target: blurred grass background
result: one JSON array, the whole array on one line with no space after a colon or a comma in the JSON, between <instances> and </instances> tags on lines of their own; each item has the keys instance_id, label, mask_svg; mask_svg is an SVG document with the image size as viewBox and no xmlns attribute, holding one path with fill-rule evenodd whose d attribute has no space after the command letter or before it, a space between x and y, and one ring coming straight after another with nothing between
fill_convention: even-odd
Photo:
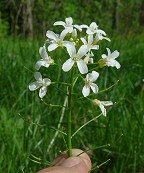
<instances>
[{"instance_id":1,"label":"blurred grass background","mask_svg":"<svg viewBox=\"0 0 144 173\"><path fill-rule=\"evenodd\" d=\"M93 167L102 163L109 159L111 160L98 169L95 169L91 172L126 173L143 173L144 171L144 70L144 57L143 10L143 1L136 1L132 0L126 1L108 1L104 0L98 1L87 0L83 1L54 1L5 1L0 1L0 60L0 138L0 172L4 172L13 173L17 172L32 173L46 166L48 161L52 161L62 151L66 150L65 138L60 132L53 145L48 152L49 145L54 136L61 114L61 108L46 106L38 97L37 92L30 92L28 89L28 84L33 81L34 65L36 61L40 58L38 51L40 46L42 46L45 40L45 32L49 29L53 29L53 21L62 20L70 16L74 18L75 23L80 24L82 23L89 24L93 21L97 22L101 29L105 30L112 41L111 43L104 41L96 55L100 58L102 53L105 53L105 48L109 47L113 52L116 48L120 53L118 60L122 66L118 71L114 68L105 68L100 72L102 77L97 81L101 91L117 82L113 88L101 94L97 97L116 102L113 107L108 109L107 117L101 117L87 126L73 138L73 147L85 150L90 149L90 153L93 163ZM88 102L83 100L78 102L79 106L74 108L73 119L73 132L79 127L100 113L99 109L92 104L86 109ZM44 99L46 102L59 103L64 102L64 97L56 88L53 92L48 92L48 96ZM24 12L31 7L32 17L31 21L32 25L32 30L29 23L29 29L24 28L24 24L28 23L28 18ZM61 78L64 73L59 68L59 73L53 73L56 71L53 66L49 75L52 78ZM66 115L64 115L64 119L61 125L61 130L65 131L66 125ZM106 144L112 144L108 147L96 148ZM56 51L55 56L64 56ZM50 87L47 91L51 91Z\"/></svg>"}]
</instances>

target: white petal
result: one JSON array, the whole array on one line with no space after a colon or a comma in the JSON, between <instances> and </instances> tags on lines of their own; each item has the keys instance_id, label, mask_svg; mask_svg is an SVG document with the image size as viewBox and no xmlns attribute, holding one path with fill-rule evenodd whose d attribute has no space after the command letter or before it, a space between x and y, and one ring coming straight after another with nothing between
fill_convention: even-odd
<instances>
[{"instance_id":1,"label":"white petal","mask_svg":"<svg viewBox=\"0 0 144 173\"><path fill-rule=\"evenodd\" d=\"M107 55L106 54L102 54L102 58L105 59L107 58Z\"/></svg>"},{"instance_id":2,"label":"white petal","mask_svg":"<svg viewBox=\"0 0 144 173\"><path fill-rule=\"evenodd\" d=\"M116 49L111 55L112 58L115 59L119 56L119 53Z\"/></svg>"},{"instance_id":3,"label":"white petal","mask_svg":"<svg viewBox=\"0 0 144 173\"><path fill-rule=\"evenodd\" d=\"M72 25L73 21L72 17L69 17L65 19L67 25Z\"/></svg>"},{"instance_id":4,"label":"white petal","mask_svg":"<svg viewBox=\"0 0 144 173\"><path fill-rule=\"evenodd\" d=\"M84 38L80 38L84 45L85 44L86 46L87 42L85 38Z\"/></svg>"},{"instance_id":5,"label":"white petal","mask_svg":"<svg viewBox=\"0 0 144 173\"><path fill-rule=\"evenodd\" d=\"M92 71L92 73L88 73L86 76L86 79L91 81L92 82L96 81L99 76L99 73L95 71Z\"/></svg>"},{"instance_id":6,"label":"white petal","mask_svg":"<svg viewBox=\"0 0 144 173\"><path fill-rule=\"evenodd\" d=\"M77 65L79 70L81 74L86 74L88 72L88 68L85 62L83 61L85 60L79 59L81 60L77 61Z\"/></svg>"},{"instance_id":7,"label":"white petal","mask_svg":"<svg viewBox=\"0 0 144 173\"><path fill-rule=\"evenodd\" d=\"M40 72L35 72L34 74L34 78L38 81L42 81L42 76Z\"/></svg>"},{"instance_id":8,"label":"white petal","mask_svg":"<svg viewBox=\"0 0 144 173\"><path fill-rule=\"evenodd\" d=\"M90 49L98 50L99 49L99 45L95 45Z\"/></svg>"},{"instance_id":9,"label":"white petal","mask_svg":"<svg viewBox=\"0 0 144 173\"><path fill-rule=\"evenodd\" d=\"M74 44L73 43L71 44L67 44L66 49L67 47L67 50L71 58L75 56L76 54L76 49Z\"/></svg>"},{"instance_id":10,"label":"white petal","mask_svg":"<svg viewBox=\"0 0 144 173\"><path fill-rule=\"evenodd\" d=\"M104 106L100 103L99 106L101 110L103 115L106 116L106 110Z\"/></svg>"},{"instance_id":11,"label":"white petal","mask_svg":"<svg viewBox=\"0 0 144 173\"><path fill-rule=\"evenodd\" d=\"M73 67L74 63L74 62L70 57L62 66L63 71L67 72L68 71Z\"/></svg>"},{"instance_id":12,"label":"white petal","mask_svg":"<svg viewBox=\"0 0 144 173\"><path fill-rule=\"evenodd\" d=\"M54 26L59 25L61 25L65 27L65 22L61 21L58 21L54 23Z\"/></svg>"},{"instance_id":13,"label":"white petal","mask_svg":"<svg viewBox=\"0 0 144 173\"><path fill-rule=\"evenodd\" d=\"M91 31L91 29L89 27L86 32L88 35L94 34L94 31Z\"/></svg>"},{"instance_id":14,"label":"white petal","mask_svg":"<svg viewBox=\"0 0 144 173\"><path fill-rule=\"evenodd\" d=\"M86 56L87 51L88 53L89 47L86 45L82 45L79 49L77 53L77 56L78 54L81 59L85 54Z\"/></svg>"},{"instance_id":15,"label":"white petal","mask_svg":"<svg viewBox=\"0 0 144 173\"><path fill-rule=\"evenodd\" d=\"M79 28L89 28L87 25L83 24L79 26L81 27Z\"/></svg>"},{"instance_id":16,"label":"white petal","mask_svg":"<svg viewBox=\"0 0 144 173\"><path fill-rule=\"evenodd\" d=\"M58 36L52 31L48 30L46 33L46 36L51 39L57 41L58 40Z\"/></svg>"},{"instance_id":17,"label":"white petal","mask_svg":"<svg viewBox=\"0 0 144 173\"><path fill-rule=\"evenodd\" d=\"M60 35L60 39L63 40L64 39L66 35L69 31L68 29L64 29L61 33Z\"/></svg>"},{"instance_id":18,"label":"white petal","mask_svg":"<svg viewBox=\"0 0 144 173\"><path fill-rule=\"evenodd\" d=\"M102 30L98 29L94 32L96 33L100 35L100 34L105 35L107 34Z\"/></svg>"},{"instance_id":19,"label":"white petal","mask_svg":"<svg viewBox=\"0 0 144 173\"><path fill-rule=\"evenodd\" d=\"M111 54L111 52L109 48L106 48L108 53L108 56L112 55Z\"/></svg>"},{"instance_id":20,"label":"white petal","mask_svg":"<svg viewBox=\"0 0 144 173\"><path fill-rule=\"evenodd\" d=\"M92 44L93 40L93 35L88 35L88 43L91 44Z\"/></svg>"},{"instance_id":21,"label":"white petal","mask_svg":"<svg viewBox=\"0 0 144 173\"><path fill-rule=\"evenodd\" d=\"M81 32L82 30L81 26L77 25L75 25L73 26Z\"/></svg>"},{"instance_id":22,"label":"white petal","mask_svg":"<svg viewBox=\"0 0 144 173\"><path fill-rule=\"evenodd\" d=\"M72 33L73 31L73 27L72 26L69 26L65 27L66 32L68 33Z\"/></svg>"},{"instance_id":23,"label":"white petal","mask_svg":"<svg viewBox=\"0 0 144 173\"><path fill-rule=\"evenodd\" d=\"M92 75L93 77L91 81L91 82L95 82L93 81L97 80L98 76L99 78L99 73L95 71L92 71Z\"/></svg>"},{"instance_id":24,"label":"white petal","mask_svg":"<svg viewBox=\"0 0 144 173\"><path fill-rule=\"evenodd\" d=\"M43 66L45 62L42 58L41 60L37 61L35 66L36 70L39 70L41 66Z\"/></svg>"},{"instance_id":25,"label":"white petal","mask_svg":"<svg viewBox=\"0 0 144 173\"><path fill-rule=\"evenodd\" d=\"M104 37L102 38L106 40L110 42L112 41L107 37Z\"/></svg>"},{"instance_id":26,"label":"white petal","mask_svg":"<svg viewBox=\"0 0 144 173\"><path fill-rule=\"evenodd\" d=\"M88 64L90 59L87 55L84 59L85 63Z\"/></svg>"},{"instance_id":27,"label":"white petal","mask_svg":"<svg viewBox=\"0 0 144 173\"><path fill-rule=\"evenodd\" d=\"M57 43L53 43L48 46L48 51L52 51L56 49L58 46L58 44Z\"/></svg>"},{"instance_id":28,"label":"white petal","mask_svg":"<svg viewBox=\"0 0 144 173\"><path fill-rule=\"evenodd\" d=\"M115 60L111 59L106 61L106 64L109 68L109 66L114 67L115 67Z\"/></svg>"},{"instance_id":29,"label":"white petal","mask_svg":"<svg viewBox=\"0 0 144 173\"><path fill-rule=\"evenodd\" d=\"M98 89L99 89L97 85L93 83L92 82L90 86L91 88L94 93L98 93Z\"/></svg>"},{"instance_id":30,"label":"white petal","mask_svg":"<svg viewBox=\"0 0 144 173\"><path fill-rule=\"evenodd\" d=\"M98 32L96 35L98 39L99 40L103 40L104 38L102 34L98 34Z\"/></svg>"},{"instance_id":31,"label":"white petal","mask_svg":"<svg viewBox=\"0 0 144 173\"><path fill-rule=\"evenodd\" d=\"M101 103L105 106L109 106L113 105L113 102L111 101L101 101Z\"/></svg>"},{"instance_id":32,"label":"white petal","mask_svg":"<svg viewBox=\"0 0 144 173\"><path fill-rule=\"evenodd\" d=\"M93 58L89 58L89 62L91 63L95 62L93 60Z\"/></svg>"},{"instance_id":33,"label":"white petal","mask_svg":"<svg viewBox=\"0 0 144 173\"><path fill-rule=\"evenodd\" d=\"M67 45L68 47L73 46L73 43L69 41L64 41L64 44L63 45L67 48ZM68 45L69 45L69 46Z\"/></svg>"},{"instance_id":34,"label":"white petal","mask_svg":"<svg viewBox=\"0 0 144 173\"><path fill-rule=\"evenodd\" d=\"M83 93L84 97L87 97L88 96L90 92L90 88L89 85L85 85L82 90L82 95Z\"/></svg>"},{"instance_id":35,"label":"white petal","mask_svg":"<svg viewBox=\"0 0 144 173\"><path fill-rule=\"evenodd\" d=\"M44 47L40 47L39 50L39 52L42 58L44 59L48 58L48 55L45 48Z\"/></svg>"},{"instance_id":36,"label":"white petal","mask_svg":"<svg viewBox=\"0 0 144 173\"><path fill-rule=\"evenodd\" d=\"M32 83L29 85L29 90L32 91L33 91L41 87L41 86L37 81Z\"/></svg>"},{"instance_id":37,"label":"white petal","mask_svg":"<svg viewBox=\"0 0 144 173\"><path fill-rule=\"evenodd\" d=\"M90 53L90 57L93 57L94 55L92 51Z\"/></svg>"},{"instance_id":38,"label":"white petal","mask_svg":"<svg viewBox=\"0 0 144 173\"><path fill-rule=\"evenodd\" d=\"M46 62L41 66L43 66L47 68L51 65L47 62Z\"/></svg>"},{"instance_id":39,"label":"white petal","mask_svg":"<svg viewBox=\"0 0 144 173\"><path fill-rule=\"evenodd\" d=\"M122 66L119 64L120 63L115 60L109 60L111 61L107 61L107 66L116 67L118 69Z\"/></svg>"},{"instance_id":40,"label":"white petal","mask_svg":"<svg viewBox=\"0 0 144 173\"><path fill-rule=\"evenodd\" d=\"M118 70L121 66L120 63L115 60L115 65Z\"/></svg>"},{"instance_id":41,"label":"white petal","mask_svg":"<svg viewBox=\"0 0 144 173\"><path fill-rule=\"evenodd\" d=\"M98 28L98 25L94 22L93 22L90 24L90 28L96 28L94 29Z\"/></svg>"},{"instance_id":42,"label":"white petal","mask_svg":"<svg viewBox=\"0 0 144 173\"><path fill-rule=\"evenodd\" d=\"M47 78L44 78L43 80L45 84L45 86L47 86L51 84L51 80Z\"/></svg>"},{"instance_id":43,"label":"white petal","mask_svg":"<svg viewBox=\"0 0 144 173\"><path fill-rule=\"evenodd\" d=\"M42 88L41 86L39 93L39 97L42 98L46 95L47 89L47 88L43 86Z\"/></svg>"}]
</instances>

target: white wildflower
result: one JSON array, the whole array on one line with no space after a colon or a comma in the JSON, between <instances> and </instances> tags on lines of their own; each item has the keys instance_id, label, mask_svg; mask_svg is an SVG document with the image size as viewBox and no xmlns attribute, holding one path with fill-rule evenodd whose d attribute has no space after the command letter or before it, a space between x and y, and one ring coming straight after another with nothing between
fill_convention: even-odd
<instances>
[{"instance_id":1,"label":"white wildflower","mask_svg":"<svg viewBox=\"0 0 144 173\"><path fill-rule=\"evenodd\" d=\"M100 67L108 66L115 67L118 69L120 68L120 63L119 62L115 60L119 55L119 53L116 49L112 54L109 48L107 48L108 55L104 54L102 55L102 59L100 59L98 63L99 63Z\"/></svg>"},{"instance_id":2,"label":"white wildflower","mask_svg":"<svg viewBox=\"0 0 144 173\"><path fill-rule=\"evenodd\" d=\"M36 81L30 84L29 87L30 91L33 91L39 88L40 88L39 95L40 98L43 98L46 94L47 90L47 86L51 84L51 80L48 78L46 78L42 79L42 76L40 72L36 72L34 75L34 77L36 80Z\"/></svg>"},{"instance_id":3,"label":"white wildflower","mask_svg":"<svg viewBox=\"0 0 144 173\"><path fill-rule=\"evenodd\" d=\"M56 25L62 25L65 29L64 30L68 33L72 33L74 29L75 28L79 30L80 31L82 31L81 27L78 25L73 25L73 21L72 17L69 17L65 19L65 22L61 21L58 21L53 24Z\"/></svg>"},{"instance_id":4,"label":"white wildflower","mask_svg":"<svg viewBox=\"0 0 144 173\"><path fill-rule=\"evenodd\" d=\"M87 42L85 38L81 38L81 40L83 43L83 44L88 46L89 47L89 51L93 49L96 50L100 49L99 48L99 45L94 44L94 40L93 35L88 35L88 40Z\"/></svg>"},{"instance_id":5,"label":"white wildflower","mask_svg":"<svg viewBox=\"0 0 144 173\"><path fill-rule=\"evenodd\" d=\"M71 44L72 43L68 41L64 41L65 35L66 37L66 32L62 31L60 35L58 34L56 34L52 31L48 30L46 34L46 35L51 41L51 43L48 47L48 51L52 51L56 49L56 48L60 46L61 47L65 46L66 48L67 44Z\"/></svg>"},{"instance_id":6,"label":"white wildflower","mask_svg":"<svg viewBox=\"0 0 144 173\"><path fill-rule=\"evenodd\" d=\"M43 59L39 59L41 60L37 61L36 65L36 69L39 70L41 66L47 67L47 68L52 64L54 64L54 60L50 58L52 57L48 56L48 54L45 48L46 47L40 47L39 52L42 58Z\"/></svg>"},{"instance_id":7,"label":"white wildflower","mask_svg":"<svg viewBox=\"0 0 144 173\"><path fill-rule=\"evenodd\" d=\"M95 105L99 106L101 110L103 115L106 116L106 112L105 105L106 107L109 106L113 105L113 102L111 101L101 101L97 99L93 100L94 105Z\"/></svg>"},{"instance_id":8,"label":"white wildflower","mask_svg":"<svg viewBox=\"0 0 144 173\"><path fill-rule=\"evenodd\" d=\"M86 76L85 81L84 79L85 83L85 84L82 90L82 92L85 98L86 97L90 94L90 87L94 93L98 93L98 86L94 83L92 82L95 82L99 76L99 73L95 71L92 71L92 73L88 73Z\"/></svg>"},{"instance_id":9,"label":"white wildflower","mask_svg":"<svg viewBox=\"0 0 144 173\"><path fill-rule=\"evenodd\" d=\"M84 45L82 45L79 49L77 53L76 54L76 49L74 45L75 44L71 44L67 45L67 50L70 56L70 58L62 65L62 69L66 72L70 70L76 62L77 63L78 68L81 74L84 74L88 72L88 68L85 62L82 58L88 51L89 50L88 46Z\"/></svg>"},{"instance_id":10,"label":"white wildflower","mask_svg":"<svg viewBox=\"0 0 144 173\"><path fill-rule=\"evenodd\" d=\"M86 28L86 30L87 28L86 33L89 35L97 33L95 34L101 34L106 35L106 34L103 30L99 29L98 30L98 25L94 22L93 22L89 25L91 26L83 25L79 26L82 28Z\"/></svg>"}]
</instances>

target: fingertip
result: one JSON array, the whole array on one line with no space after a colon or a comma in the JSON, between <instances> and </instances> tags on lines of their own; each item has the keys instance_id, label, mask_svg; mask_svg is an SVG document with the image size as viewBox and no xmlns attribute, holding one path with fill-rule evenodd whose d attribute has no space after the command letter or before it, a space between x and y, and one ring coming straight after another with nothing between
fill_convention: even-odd
<instances>
[{"instance_id":1,"label":"fingertip","mask_svg":"<svg viewBox=\"0 0 144 173\"><path fill-rule=\"evenodd\" d=\"M86 153L83 151L79 149L72 149L73 156L79 157L81 160L82 158L82 160L85 164L89 172L91 169L92 165L91 160L87 153Z\"/></svg>"}]
</instances>

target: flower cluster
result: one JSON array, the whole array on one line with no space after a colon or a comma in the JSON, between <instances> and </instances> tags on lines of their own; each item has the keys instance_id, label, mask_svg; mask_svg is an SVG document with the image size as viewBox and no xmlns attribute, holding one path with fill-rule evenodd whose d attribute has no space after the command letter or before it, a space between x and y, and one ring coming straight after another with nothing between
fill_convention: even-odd
<instances>
[{"instance_id":1,"label":"flower cluster","mask_svg":"<svg viewBox=\"0 0 144 173\"><path fill-rule=\"evenodd\" d=\"M40 47L39 52L42 59L36 62L36 70L39 70L42 66L48 68L55 63L53 59L47 54L54 51L59 47L65 49L69 58L65 61L61 60L61 67L64 72L68 72L77 66L78 72L83 79L84 85L82 89L82 93L84 97L89 96L91 89L95 95L98 93L99 89L98 85L94 83L99 77L99 72L89 69L89 64L97 64L94 55L94 51L99 51L99 42L102 40L111 41L106 35L106 34L103 30L99 29L98 25L93 21L89 26L84 24L80 25L73 24L73 20L70 16L63 21L58 21L54 23L54 26L61 26L65 29L59 34L55 33L49 30L46 33L47 39L43 47ZM46 94L47 90L47 86L51 84L51 80L47 78L42 79L42 76L40 72L36 72L34 75L36 82L34 82L29 85L29 90L33 91L40 88L39 95L42 99ZM107 48L108 55L103 54L101 59L97 60L98 63L101 69L106 66L116 67L118 69L120 68L120 64L115 60L119 55L119 53L116 49L112 54L109 48ZM106 111L105 106L109 106L113 104L111 101L100 101L96 99L92 100L95 105L99 106L101 110L103 115L106 116ZM83 32L85 35L83 36ZM48 42L48 47L47 45ZM55 60L56 62L56 57Z\"/></svg>"}]
</instances>

